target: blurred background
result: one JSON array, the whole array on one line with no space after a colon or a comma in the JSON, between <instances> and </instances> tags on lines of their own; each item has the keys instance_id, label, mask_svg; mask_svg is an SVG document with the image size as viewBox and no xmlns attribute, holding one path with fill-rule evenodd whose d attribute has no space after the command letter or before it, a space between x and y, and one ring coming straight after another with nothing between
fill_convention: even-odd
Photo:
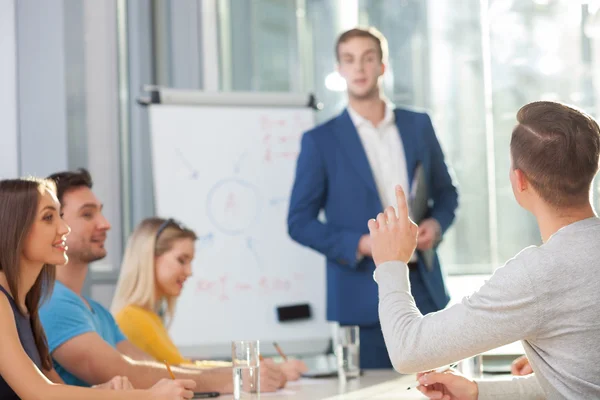
<instances>
[{"instance_id":1,"label":"blurred background","mask_svg":"<svg viewBox=\"0 0 600 400\"><path fill-rule=\"evenodd\" d=\"M442 265L449 276L488 274L527 245L541 243L535 221L514 202L508 178L509 164L508 145L517 110L527 102L543 99L570 103L597 117L600 111L600 1L548 0L67 0L0 0L0 176L45 175L60 170L87 166L95 180L95 192L105 203L105 214L113 226L108 241L109 257L93 265L88 288L94 298L110 299L118 273L125 238L140 220L154 214L152 178L147 110L136 103L144 84L210 91L250 91L313 92L324 107L317 115L318 123L333 116L345 107L344 82L335 71L334 43L339 32L357 25L374 25L389 39L389 65L384 82L385 92L392 102L429 111L459 187L460 205L458 216L441 247ZM594 205L599 206L597 183L594 189Z\"/></svg>"}]
</instances>

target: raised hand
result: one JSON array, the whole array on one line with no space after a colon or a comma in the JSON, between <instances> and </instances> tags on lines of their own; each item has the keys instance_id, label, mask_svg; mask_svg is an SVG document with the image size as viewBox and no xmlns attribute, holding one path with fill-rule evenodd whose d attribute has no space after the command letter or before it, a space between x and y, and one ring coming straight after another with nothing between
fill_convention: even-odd
<instances>
[{"instance_id":1,"label":"raised hand","mask_svg":"<svg viewBox=\"0 0 600 400\"><path fill-rule=\"evenodd\" d=\"M379 214L376 219L369 220L368 225L370 231L372 256L377 266L388 261L400 261L408 263L415 250L417 242L417 235L418 229L416 224L408 217L408 209L405 195L400 185L396 185L396 191L398 216L393 207L388 207L384 212Z\"/></svg>"}]
</instances>

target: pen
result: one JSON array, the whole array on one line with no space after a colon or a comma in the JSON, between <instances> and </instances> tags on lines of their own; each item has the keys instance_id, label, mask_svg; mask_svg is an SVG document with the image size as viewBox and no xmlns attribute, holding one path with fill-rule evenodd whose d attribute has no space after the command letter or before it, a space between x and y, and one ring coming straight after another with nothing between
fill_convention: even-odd
<instances>
[{"instance_id":1,"label":"pen","mask_svg":"<svg viewBox=\"0 0 600 400\"><path fill-rule=\"evenodd\" d=\"M448 371L448 370L456 367L457 365L457 363L455 363L453 364L438 368L430 372L441 373ZM415 388L421 384L417 381L416 383L408 387L406 390L410 390Z\"/></svg>"},{"instance_id":2,"label":"pen","mask_svg":"<svg viewBox=\"0 0 600 400\"><path fill-rule=\"evenodd\" d=\"M169 363L165 360L164 359L164 363L172 379L175 380L175 377L170 367Z\"/></svg>"},{"instance_id":3,"label":"pen","mask_svg":"<svg viewBox=\"0 0 600 400\"><path fill-rule=\"evenodd\" d=\"M196 392L192 398L193 399L216 398L215 397L220 397L220 393L218 392Z\"/></svg>"},{"instance_id":4,"label":"pen","mask_svg":"<svg viewBox=\"0 0 600 400\"><path fill-rule=\"evenodd\" d=\"M273 342L273 344L279 354L284 360L285 361L287 361L287 357L282 351L278 344L275 342Z\"/></svg>"}]
</instances>

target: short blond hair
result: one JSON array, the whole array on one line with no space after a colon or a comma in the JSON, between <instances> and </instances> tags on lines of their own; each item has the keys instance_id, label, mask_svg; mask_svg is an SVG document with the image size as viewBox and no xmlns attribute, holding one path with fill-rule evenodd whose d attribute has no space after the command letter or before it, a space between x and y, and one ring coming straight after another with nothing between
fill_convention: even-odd
<instances>
[{"instance_id":1,"label":"short blond hair","mask_svg":"<svg viewBox=\"0 0 600 400\"><path fill-rule=\"evenodd\" d=\"M171 321L174 313L176 298L171 296L156 299L155 259L172 249L173 245L177 240L184 239L196 240L197 236L193 231L182 226L171 219L149 218L141 222L129 238L121 266L121 270L111 308L111 312L115 315L128 305L135 305L158 313L163 300L166 302L167 308L163 319Z\"/></svg>"}]
</instances>

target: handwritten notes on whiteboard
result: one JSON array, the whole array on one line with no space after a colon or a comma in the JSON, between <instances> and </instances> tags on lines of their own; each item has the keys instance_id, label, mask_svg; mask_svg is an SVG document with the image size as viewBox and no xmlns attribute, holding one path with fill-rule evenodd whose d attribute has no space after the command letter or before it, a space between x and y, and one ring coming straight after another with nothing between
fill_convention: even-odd
<instances>
[{"instance_id":1,"label":"handwritten notes on whiteboard","mask_svg":"<svg viewBox=\"0 0 600 400\"><path fill-rule=\"evenodd\" d=\"M150 107L155 193L157 215L176 218L196 232L198 236L192 277L186 282L171 329L176 344L186 346L225 342L242 337L281 340L319 336L328 337L329 331L325 318L325 269L323 256L294 242L287 235L287 211L302 134L313 126L313 115L310 109L240 107L175 106L156 105ZM277 323L276 306L295 303L309 303L313 312L313 320L288 325Z\"/></svg>"}]
</instances>

